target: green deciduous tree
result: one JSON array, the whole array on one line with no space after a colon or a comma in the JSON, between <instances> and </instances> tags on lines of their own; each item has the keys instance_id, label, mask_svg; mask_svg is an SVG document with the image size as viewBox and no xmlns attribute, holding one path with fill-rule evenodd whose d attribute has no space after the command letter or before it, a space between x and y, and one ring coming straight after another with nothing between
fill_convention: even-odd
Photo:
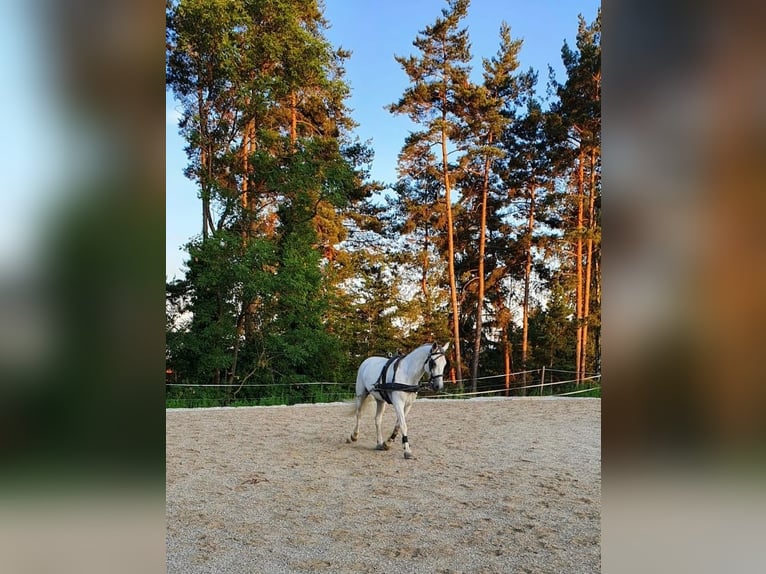
<instances>
[{"instance_id":1,"label":"green deciduous tree","mask_svg":"<svg viewBox=\"0 0 766 574\"><path fill-rule=\"evenodd\" d=\"M182 103L182 129L190 162L187 174L198 186L204 213L201 237L189 244L189 271L186 278L192 319L186 333L185 349L199 348L192 375L201 381L218 382L225 371L229 384L249 377L290 383L336 376L344 348L327 324L331 298L327 286L337 276L340 257L335 247L345 239L344 217L351 204L368 195L365 166L372 157L367 147L351 139L352 122L344 102L349 92L343 78L343 62L349 52L333 48L322 34L327 25L318 0L182 0L168 4L167 83Z\"/></svg>"}]
</instances>

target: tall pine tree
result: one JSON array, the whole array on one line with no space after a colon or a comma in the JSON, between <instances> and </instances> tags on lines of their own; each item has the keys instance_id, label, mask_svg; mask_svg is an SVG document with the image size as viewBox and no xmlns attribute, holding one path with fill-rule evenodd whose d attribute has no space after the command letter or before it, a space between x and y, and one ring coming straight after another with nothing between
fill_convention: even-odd
<instances>
[{"instance_id":1,"label":"tall pine tree","mask_svg":"<svg viewBox=\"0 0 766 574\"><path fill-rule=\"evenodd\" d=\"M476 389L484 326L485 289L487 280L486 255L488 212L492 212L494 223L493 228L498 229L500 225L499 213L500 205L496 200L494 206L490 206L490 193L499 183L496 176L498 163L506 154L502 146L502 135L507 125L514 117L515 106L532 88L534 75L530 72L519 74L517 70L519 66L518 56L523 41L511 39L510 27L503 21L500 31L500 48L493 58L483 60L483 84L472 86L467 99L466 134L467 152L462 159L467 175L461 188L463 199L470 222L467 226L467 245L478 244L478 252L475 257L467 257L469 271L476 268L476 307L474 327L474 341L471 365L472 391ZM490 268L495 285L501 274ZM478 227L477 239L469 231Z\"/></svg>"},{"instance_id":2,"label":"tall pine tree","mask_svg":"<svg viewBox=\"0 0 766 574\"><path fill-rule=\"evenodd\" d=\"M588 357L592 347L590 327L600 325L598 305L592 306L592 298L601 291L597 260L600 249L600 208L601 116L601 13L600 8L595 19L590 25L580 14L576 39L576 50L572 50L565 41L561 53L567 77L564 84L551 80L558 99L552 106L552 112L558 116L560 158L570 171L572 186L572 223L568 237L573 245L575 276L575 311L577 326L575 346L577 379L582 379L590 364Z\"/></svg>"},{"instance_id":3,"label":"tall pine tree","mask_svg":"<svg viewBox=\"0 0 766 574\"><path fill-rule=\"evenodd\" d=\"M467 12L470 0L447 0L448 7L442 10L442 16L419 33L412 44L420 51L418 56L397 56L396 60L402 67L410 80L410 84L399 101L388 108L391 112L397 114L407 114L411 120L423 128L411 141L424 141L438 146L440 150L438 165L444 192L445 228L441 230L447 237L447 259L454 357L458 378L463 379L460 331L460 314L455 266L454 231L452 193L455 177L454 169L449 160L450 149L462 132L465 121L465 98L469 85L470 61L471 57L467 29L459 27Z\"/></svg>"}]
</instances>

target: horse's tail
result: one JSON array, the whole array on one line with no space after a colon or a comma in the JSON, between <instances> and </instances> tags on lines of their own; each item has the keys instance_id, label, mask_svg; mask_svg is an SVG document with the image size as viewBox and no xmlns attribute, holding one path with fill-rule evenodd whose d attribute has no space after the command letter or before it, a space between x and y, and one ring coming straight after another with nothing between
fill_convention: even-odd
<instances>
[{"instance_id":1,"label":"horse's tail","mask_svg":"<svg viewBox=\"0 0 766 574\"><path fill-rule=\"evenodd\" d=\"M357 405L360 398L356 397L352 401L348 402L349 408L347 412L347 416L355 416L357 412ZM369 399L371 395L367 394L361 399L361 405L359 405L360 415L366 411L367 407L370 403Z\"/></svg>"}]
</instances>

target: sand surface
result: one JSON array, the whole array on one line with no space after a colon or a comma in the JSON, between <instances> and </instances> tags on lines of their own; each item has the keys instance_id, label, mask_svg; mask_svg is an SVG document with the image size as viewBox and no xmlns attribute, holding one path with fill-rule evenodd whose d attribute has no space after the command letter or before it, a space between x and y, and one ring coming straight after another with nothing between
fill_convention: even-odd
<instances>
[{"instance_id":1,"label":"sand surface","mask_svg":"<svg viewBox=\"0 0 766 574\"><path fill-rule=\"evenodd\" d=\"M354 423L348 404L167 411L167 572L172 573L275 573L308 572L347 573L592 573L600 571L600 439L601 401L597 399L528 399L456 401L418 399L408 416L409 438L415 460L404 460L400 440L388 451L375 451L374 407L365 412L358 443L345 443ZM387 437L395 421L390 407L383 418Z\"/></svg>"}]
</instances>

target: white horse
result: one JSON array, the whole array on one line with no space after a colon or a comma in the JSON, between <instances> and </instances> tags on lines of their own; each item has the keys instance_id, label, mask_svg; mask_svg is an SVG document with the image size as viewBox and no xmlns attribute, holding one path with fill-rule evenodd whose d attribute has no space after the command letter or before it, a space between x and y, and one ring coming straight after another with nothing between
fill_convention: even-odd
<instances>
[{"instance_id":1,"label":"white horse","mask_svg":"<svg viewBox=\"0 0 766 574\"><path fill-rule=\"evenodd\" d=\"M420 346L405 356L388 359L383 357L371 357L362 362L358 371L356 383L356 425L347 442L357 441L359 435L360 421L364 404L371 394L377 403L375 418L377 437L377 450L388 450L389 446L383 439L381 428L382 418L386 403L390 403L394 409L397 417L397 422L388 441L392 443L401 429L404 458L409 459L413 457L408 440L406 417L422 385L418 383L424 374L429 376L428 384L433 391L440 391L443 387L443 373L447 362L445 356L449 343L441 347L435 343Z\"/></svg>"}]
</instances>

